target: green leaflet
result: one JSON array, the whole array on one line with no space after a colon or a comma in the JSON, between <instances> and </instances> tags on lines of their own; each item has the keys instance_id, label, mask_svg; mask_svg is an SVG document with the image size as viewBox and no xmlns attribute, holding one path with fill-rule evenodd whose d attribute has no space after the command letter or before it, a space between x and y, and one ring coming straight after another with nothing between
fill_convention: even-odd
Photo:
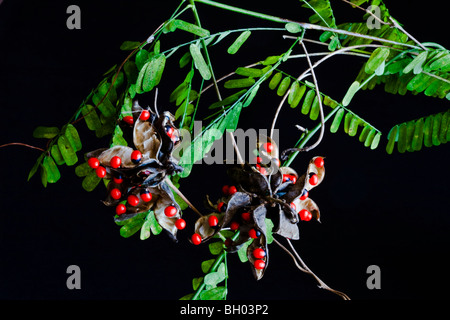
<instances>
[{"instance_id":1,"label":"green leaflet","mask_svg":"<svg viewBox=\"0 0 450 320\"><path fill-rule=\"evenodd\" d=\"M311 89L306 93L306 95L302 105L301 112L302 114L307 115L310 111L310 109L315 97L315 90Z\"/></svg>"},{"instance_id":2,"label":"green leaflet","mask_svg":"<svg viewBox=\"0 0 450 320\"><path fill-rule=\"evenodd\" d=\"M209 249L211 254L216 255L220 254L223 250L223 242L221 241L216 241L218 242L213 242L209 244Z\"/></svg>"},{"instance_id":3,"label":"green leaflet","mask_svg":"<svg viewBox=\"0 0 450 320\"><path fill-rule=\"evenodd\" d=\"M430 147L433 145L432 140L432 132L433 116L428 116L425 120L423 129L424 131L424 138L423 142L426 147Z\"/></svg>"},{"instance_id":4,"label":"green leaflet","mask_svg":"<svg viewBox=\"0 0 450 320\"><path fill-rule=\"evenodd\" d=\"M227 50L227 51L229 54L233 54L237 53L237 52L244 43L250 36L251 35L251 31L247 30L243 32L238 36L238 37Z\"/></svg>"},{"instance_id":5,"label":"green leaflet","mask_svg":"<svg viewBox=\"0 0 450 320\"><path fill-rule=\"evenodd\" d=\"M123 136L123 132L119 125L116 125L115 129L114 130L112 138L112 142L110 146L111 147L119 145L124 146L128 146L128 144L124 137Z\"/></svg>"},{"instance_id":6,"label":"green leaflet","mask_svg":"<svg viewBox=\"0 0 450 320\"><path fill-rule=\"evenodd\" d=\"M210 260L203 261L201 264L201 268L204 274L208 273L215 261L215 259L208 259Z\"/></svg>"},{"instance_id":7,"label":"green leaflet","mask_svg":"<svg viewBox=\"0 0 450 320\"><path fill-rule=\"evenodd\" d=\"M283 96L289 88L291 83L291 81L290 77L286 77L288 76L284 77L279 86L278 85L277 94L279 96Z\"/></svg>"},{"instance_id":8,"label":"green leaflet","mask_svg":"<svg viewBox=\"0 0 450 320\"><path fill-rule=\"evenodd\" d=\"M320 106L319 99L320 97L316 95L314 98L311 108L310 115L310 119L316 121L318 117L320 112Z\"/></svg>"},{"instance_id":9,"label":"green leaflet","mask_svg":"<svg viewBox=\"0 0 450 320\"><path fill-rule=\"evenodd\" d=\"M150 61L149 61L142 78L142 92L148 92L158 85L161 79L165 66L166 58L164 54L158 54L151 57ZM142 71L144 68L140 70ZM140 74L138 78L140 78Z\"/></svg>"},{"instance_id":10,"label":"green leaflet","mask_svg":"<svg viewBox=\"0 0 450 320\"><path fill-rule=\"evenodd\" d=\"M348 106L356 92L359 90L360 84L358 81L354 81L349 88L344 97L342 101L342 105L344 106Z\"/></svg>"},{"instance_id":11,"label":"green leaflet","mask_svg":"<svg viewBox=\"0 0 450 320\"><path fill-rule=\"evenodd\" d=\"M92 96L92 102L97 106L100 111L105 117L110 118L115 116L115 108L112 104L110 100L106 97L103 98L103 95L97 93Z\"/></svg>"},{"instance_id":12,"label":"green leaflet","mask_svg":"<svg viewBox=\"0 0 450 320\"><path fill-rule=\"evenodd\" d=\"M88 104L89 105L84 105L81 110L83 116L87 126L89 130L93 130L94 131L100 128L101 126L101 122L99 117L93 106Z\"/></svg>"},{"instance_id":13,"label":"green leaflet","mask_svg":"<svg viewBox=\"0 0 450 320\"><path fill-rule=\"evenodd\" d=\"M75 174L79 177L84 177L88 175L93 169L89 166L90 165L86 162L83 163L78 165L75 169Z\"/></svg>"},{"instance_id":14,"label":"green leaflet","mask_svg":"<svg viewBox=\"0 0 450 320\"><path fill-rule=\"evenodd\" d=\"M45 153L42 153L38 158L33 166L30 171L28 176L27 181L29 181L34 175L37 171L40 166L45 155Z\"/></svg>"},{"instance_id":15,"label":"green leaflet","mask_svg":"<svg viewBox=\"0 0 450 320\"><path fill-rule=\"evenodd\" d=\"M423 117L415 122L413 135L411 143L412 149L414 151L420 151L422 147L423 141L423 132L424 122Z\"/></svg>"},{"instance_id":16,"label":"green leaflet","mask_svg":"<svg viewBox=\"0 0 450 320\"><path fill-rule=\"evenodd\" d=\"M120 49L121 50L126 51L130 51L135 49L135 48L139 47L140 43L141 42L135 41L125 41L121 44Z\"/></svg>"},{"instance_id":17,"label":"green leaflet","mask_svg":"<svg viewBox=\"0 0 450 320\"><path fill-rule=\"evenodd\" d=\"M399 126L398 131L398 141L397 148L398 152L403 153L406 151L407 147L407 124L405 123L403 123Z\"/></svg>"},{"instance_id":18,"label":"green leaflet","mask_svg":"<svg viewBox=\"0 0 450 320\"><path fill-rule=\"evenodd\" d=\"M78 158L76 154L76 152L73 148L70 142L65 135L61 135L58 139L57 144L63 158L67 165L67 166L71 166L75 164L78 160Z\"/></svg>"},{"instance_id":19,"label":"green leaflet","mask_svg":"<svg viewBox=\"0 0 450 320\"><path fill-rule=\"evenodd\" d=\"M291 22L286 24L285 23L285 28L288 32L293 33L298 33L302 31L304 29L297 23Z\"/></svg>"},{"instance_id":20,"label":"green leaflet","mask_svg":"<svg viewBox=\"0 0 450 320\"><path fill-rule=\"evenodd\" d=\"M260 84L258 84L252 88L250 93L248 95L243 104L243 106L244 108L250 105L257 93L260 87Z\"/></svg>"},{"instance_id":21,"label":"green leaflet","mask_svg":"<svg viewBox=\"0 0 450 320\"><path fill-rule=\"evenodd\" d=\"M272 91L273 90L277 87L280 82L282 78L282 73L280 72L278 72L275 74L274 75L269 83L269 87Z\"/></svg>"},{"instance_id":22,"label":"green leaflet","mask_svg":"<svg viewBox=\"0 0 450 320\"><path fill-rule=\"evenodd\" d=\"M403 69L403 73L408 73L413 70L414 70L413 73L416 74L420 73L422 70L422 66L425 61L426 61L427 57L427 51L423 51L418 55Z\"/></svg>"},{"instance_id":23,"label":"green leaflet","mask_svg":"<svg viewBox=\"0 0 450 320\"><path fill-rule=\"evenodd\" d=\"M127 238L131 236L137 232L141 228L144 223L144 218L143 220L141 216L136 216L128 220L130 221L121 227L119 232L122 237Z\"/></svg>"},{"instance_id":24,"label":"green leaflet","mask_svg":"<svg viewBox=\"0 0 450 320\"><path fill-rule=\"evenodd\" d=\"M191 33L200 37L206 37L210 35L209 31L194 24L192 24L183 20L178 19L174 19L165 27L164 32L172 32L178 29Z\"/></svg>"},{"instance_id":25,"label":"green leaflet","mask_svg":"<svg viewBox=\"0 0 450 320\"><path fill-rule=\"evenodd\" d=\"M251 87L251 86L255 84L255 79L251 78L245 78L241 79L233 79L229 80L224 83L224 87L228 89L241 88Z\"/></svg>"},{"instance_id":26,"label":"green leaflet","mask_svg":"<svg viewBox=\"0 0 450 320\"><path fill-rule=\"evenodd\" d=\"M248 90L244 89L223 99L222 101L218 101L209 106L209 109L213 109L228 105L229 105L237 101L241 96L247 92L247 91Z\"/></svg>"},{"instance_id":27,"label":"green leaflet","mask_svg":"<svg viewBox=\"0 0 450 320\"><path fill-rule=\"evenodd\" d=\"M262 69L252 68L242 67L238 67L235 72L238 75L245 77L256 77L256 78L260 77L264 75L264 70Z\"/></svg>"},{"instance_id":28,"label":"green leaflet","mask_svg":"<svg viewBox=\"0 0 450 320\"><path fill-rule=\"evenodd\" d=\"M226 268L224 262L222 262L219 266L216 272L211 272L205 275L204 278L204 283L209 286L216 287L218 283L222 282L226 277Z\"/></svg>"},{"instance_id":29,"label":"green leaflet","mask_svg":"<svg viewBox=\"0 0 450 320\"><path fill-rule=\"evenodd\" d=\"M439 114L434 115L433 120L432 140L432 144L435 146L439 146L441 143L439 137L441 124L442 116L439 112Z\"/></svg>"},{"instance_id":30,"label":"green leaflet","mask_svg":"<svg viewBox=\"0 0 450 320\"><path fill-rule=\"evenodd\" d=\"M60 172L57 166L52 157L48 156L45 156L42 163L42 170L45 170L45 174L46 182L51 183L56 183L60 178L61 177ZM44 186L46 185L43 180Z\"/></svg>"},{"instance_id":31,"label":"green leaflet","mask_svg":"<svg viewBox=\"0 0 450 320\"><path fill-rule=\"evenodd\" d=\"M252 243L253 240L251 239L246 242L239 248L237 254L238 252L238 256L240 260L240 261L244 263L248 261L247 250L248 246Z\"/></svg>"},{"instance_id":32,"label":"green leaflet","mask_svg":"<svg viewBox=\"0 0 450 320\"><path fill-rule=\"evenodd\" d=\"M68 140L72 147L76 152L81 150L82 146L82 145L78 132L75 127L71 124L68 124L62 129L63 133Z\"/></svg>"},{"instance_id":33,"label":"green leaflet","mask_svg":"<svg viewBox=\"0 0 450 320\"><path fill-rule=\"evenodd\" d=\"M190 48L190 52L192 57L194 61L195 66L204 80L210 80L212 76L209 67L200 51L200 48L198 44L191 44L189 48Z\"/></svg>"},{"instance_id":34,"label":"green leaflet","mask_svg":"<svg viewBox=\"0 0 450 320\"><path fill-rule=\"evenodd\" d=\"M39 126L34 129L33 134L32 134L34 138L40 138L51 139L58 135L59 133L59 128L55 127Z\"/></svg>"},{"instance_id":35,"label":"green leaflet","mask_svg":"<svg viewBox=\"0 0 450 320\"><path fill-rule=\"evenodd\" d=\"M378 132L373 139L370 145L371 150L373 150L377 148L381 139L381 134L382 133ZM376 131L373 131L370 133L374 132Z\"/></svg>"},{"instance_id":36,"label":"green leaflet","mask_svg":"<svg viewBox=\"0 0 450 320\"><path fill-rule=\"evenodd\" d=\"M342 108L340 108L336 113L332 123L330 127L330 132L335 133L336 133L339 128L341 122L345 114L345 110Z\"/></svg>"},{"instance_id":37,"label":"green leaflet","mask_svg":"<svg viewBox=\"0 0 450 320\"><path fill-rule=\"evenodd\" d=\"M297 80L296 82L293 83L293 86L291 86L291 91L289 97L291 98L289 103L291 108L296 108L300 102L303 96L306 91L306 85L297 86L296 83L298 84Z\"/></svg>"},{"instance_id":38,"label":"green leaflet","mask_svg":"<svg viewBox=\"0 0 450 320\"><path fill-rule=\"evenodd\" d=\"M219 286L221 287L216 287L202 292L200 295L200 299L203 300L223 300L226 298L227 292L227 288L224 286Z\"/></svg>"},{"instance_id":39,"label":"green leaflet","mask_svg":"<svg viewBox=\"0 0 450 320\"><path fill-rule=\"evenodd\" d=\"M384 64L390 53L390 52L389 48L382 47L380 48L376 48L372 53L370 57L365 65L365 72L368 74L373 74L378 68ZM381 74L383 73L382 71Z\"/></svg>"},{"instance_id":40,"label":"green leaflet","mask_svg":"<svg viewBox=\"0 0 450 320\"><path fill-rule=\"evenodd\" d=\"M64 158L63 158L61 153L57 145L55 144L53 144L50 150L51 154L51 155L55 161L57 165L63 165L65 162Z\"/></svg>"},{"instance_id":41,"label":"green leaflet","mask_svg":"<svg viewBox=\"0 0 450 320\"><path fill-rule=\"evenodd\" d=\"M98 177L95 170L91 170L84 178L82 182L82 185L83 189L89 192L93 191L102 179Z\"/></svg>"},{"instance_id":42,"label":"green leaflet","mask_svg":"<svg viewBox=\"0 0 450 320\"><path fill-rule=\"evenodd\" d=\"M348 130L348 135L351 136L356 136L359 124L361 123L361 119L356 116L353 116L350 122Z\"/></svg>"},{"instance_id":43,"label":"green leaflet","mask_svg":"<svg viewBox=\"0 0 450 320\"><path fill-rule=\"evenodd\" d=\"M149 58L150 53L146 50L145 49L141 49L136 53L135 60L136 66L138 70L141 70L142 68L148 60Z\"/></svg>"}]
</instances>

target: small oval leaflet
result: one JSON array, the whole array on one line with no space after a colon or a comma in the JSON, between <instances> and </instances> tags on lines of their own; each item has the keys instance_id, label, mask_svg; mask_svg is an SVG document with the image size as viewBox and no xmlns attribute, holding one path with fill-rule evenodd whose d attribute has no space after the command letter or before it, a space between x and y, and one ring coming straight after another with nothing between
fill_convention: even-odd
<instances>
[{"instance_id":1,"label":"small oval leaflet","mask_svg":"<svg viewBox=\"0 0 450 320\"><path fill-rule=\"evenodd\" d=\"M242 32L239 36L228 49L227 51L229 54L233 54L237 53L237 52L244 43L250 36L251 35L251 31L249 30L245 30L247 31Z\"/></svg>"}]
</instances>

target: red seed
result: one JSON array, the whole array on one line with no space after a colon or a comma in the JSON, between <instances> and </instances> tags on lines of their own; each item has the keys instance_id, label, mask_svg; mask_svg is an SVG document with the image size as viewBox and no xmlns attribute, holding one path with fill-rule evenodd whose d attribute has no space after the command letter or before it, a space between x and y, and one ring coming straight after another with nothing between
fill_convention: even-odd
<instances>
[{"instance_id":1,"label":"red seed","mask_svg":"<svg viewBox=\"0 0 450 320\"><path fill-rule=\"evenodd\" d=\"M220 202L217 206L217 210L220 212L225 212L226 210L226 204L224 202Z\"/></svg>"},{"instance_id":2,"label":"red seed","mask_svg":"<svg viewBox=\"0 0 450 320\"><path fill-rule=\"evenodd\" d=\"M241 216L243 220L248 222L249 221L251 220L251 213L249 212L245 212L241 214Z\"/></svg>"},{"instance_id":3,"label":"red seed","mask_svg":"<svg viewBox=\"0 0 450 320\"><path fill-rule=\"evenodd\" d=\"M254 229L250 229L248 233L250 237L254 239L258 238L258 235L256 230Z\"/></svg>"},{"instance_id":4,"label":"red seed","mask_svg":"<svg viewBox=\"0 0 450 320\"><path fill-rule=\"evenodd\" d=\"M152 200L152 195L148 190L144 190L142 191L141 191L140 195L141 199L145 202L148 202Z\"/></svg>"},{"instance_id":5,"label":"red seed","mask_svg":"<svg viewBox=\"0 0 450 320\"><path fill-rule=\"evenodd\" d=\"M265 257L266 256L266 252L261 248L258 248L253 251L253 256L258 259L261 259Z\"/></svg>"},{"instance_id":6,"label":"red seed","mask_svg":"<svg viewBox=\"0 0 450 320\"><path fill-rule=\"evenodd\" d=\"M261 270L265 268L265 262L263 260L259 259L258 259L254 261L254 267L257 269Z\"/></svg>"},{"instance_id":7,"label":"red seed","mask_svg":"<svg viewBox=\"0 0 450 320\"><path fill-rule=\"evenodd\" d=\"M229 195L232 195L236 193L237 192L237 188L234 186L230 186L228 192Z\"/></svg>"},{"instance_id":8,"label":"red seed","mask_svg":"<svg viewBox=\"0 0 450 320\"><path fill-rule=\"evenodd\" d=\"M98 159L96 158L91 158L89 159L88 160L88 164L91 168L96 169L99 167L100 163Z\"/></svg>"},{"instance_id":9,"label":"red seed","mask_svg":"<svg viewBox=\"0 0 450 320\"><path fill-rule=\"evenodd\" d=\"M121 175L116 175L118 176L113 177L113 181L117 184L121 184L123 181L123 179Z\"/></svg>"},{"instance_id":10,"label":"red seed","mask_svg":"<svg viewBox=\"0 0 450 320\"><path fill-rule=\"evenodd\" d=\"M195 233L191 236L191 240L194 245L199 245L202 241L202 239L200 235L196 233Z\"/></svg>"},{"instance_id":11,"label":"red seed","mask_svg":"<svg viewBox=\"0 0 450 320\"><path fill-rule=\"evenodd\" d=\"M127 199L127 202L132 206L136 206L139 202L139 198L135 195L129 195Z\"/></svg>"},{"instance_id":12,"label":"red seed","mask_svg":"<svg viewBox=\"0 0 450 320\"><path fill-rule=\"evenodd\" d=\"M308 198L309 194L307 190L305 189L300 197L300 200L306 200Z\"/></svg>"},{"instance_id":13,"label":"red seed","mask_svg":"<svg viewBox=\"0 0 450 320\"><path fill-rule=\"evenodd\" d=\"M219 221L218 217L214 215L211 215L210 217L209 215L208 222L211 227L214 227L218 225Z\"/></svg>"},{"instance_id":14,"label":"red seed","mask_svg":"<svg viewBox=\"0 0 450 320\"><path fill-rule=\"evenodd\" d=\"M107 172L106 173L106 169L102 166L98 166L100 167L96 168L96 173L99 178L103 178L105 177Z\"/></svg>"},{"instance_id":15,"label":"red seed","mask_svg":"<svg viewBox=\"0 0 450 320\"><path fill-rule=\"evenodd\" d=\"M224 195L228 195L229 190L229 186L228 185L224 185L222 188L222 192Z\"/></svg>"},{"instance_id":16,"label":"red seed","mask_svg":"<svg viewBox=\"0 0 450 320\"><path fill-rule=\"evenodd\" d=\"M111 158L110 162L110 166L114 168L119 168L121 164L121 162L122 162L120 157L116 156L115 156Z\"/></svg>"},{"instance_id":17,"label":"red seed","mask_svg":"<svg viewBox=\"0 0 450 320\"><path fill-rule=\"evenodd\" d=\"M274 151L274 147L272 143L268 142L263 144L263 148L269 153L272 153L270 152Z\"/></svg>"},{"instance_id":18,"label":"red seed","mask_svg":"<svg viewBox=\"0 0 450 320\"><path fill-rule=\"evenodd\" d=\"M317 174L312 174L309 179L309 183L314 186L317 185L319 180Z\"/></svg>"},{"instance_id":19,"label":"red seed","mask_svg":"<svg viewBox=\"0 0 450 320\"><path fill-rule=\"evenodd\" d=\"M119 189L115 188L111 190L110 194L113 199L117 200L121 198L121 191Z\"/></svg>"},{"instance_id":20,"label":"red seed","mask_svg":"<svg viewBox=\"0 0 450 320\"><path fill-rule=\"evenodd\" d=\"M296 205L293 203L291 203L290 206L295 212L296 210Z\"/></svg>"},{"instance_id":21,"label":"red seed","mask_svg":"<svg viewBox=\"0 0 450 320\"><path fill-rule=\"evenodd\" d=\"M234 231L240 228L238 227L240 226L238 222L234 221L232 223L231 221L230 228L230 229Z\"/></svg>"},{"instance_id":22,"label":"red seed","mask_svg":"<svg viewBox=\"0 0 450 320\"><path fill-rule=\"evenodd\" d=\"M167 217L172 217L176 215L178 211L176 207L172 206L169 206L165 208L164 212Z\"/></svg>"},{"instance_id":23,"label":"red seed","mask_svg":"<svg viewBox=\"0 0 450 320\"><path fill-rule=\"evenodd\" d=\"M167 136L169 136L172 140L174 137L174 132L175 132L174 128L170 126L166 126L166 128L165 128Z\"/></svg>"},{"instance_id":24,"label":"red seed","mask_svg":"<svg viewBox=\"0 0 450 320\"><path fill-rule=\"evenodd\" d=\"M134 122L134 120L132 116L125 116L124 118L123 116L123 121L124 121L129 124L132 125Z\"/></svg>"},{"instance_id":25,"label":"red seed","mask_svg":"<svg viewBox=\"0 0 450 320\"><path fill-rule=\"evenodd\" d=\"M312 215L308 210L304 209L303 209L299 211L299 215L301 220L304 221L310 221L312 217Z\"/></svg>"},{"instance_id":26,"label":"red seed","mask_svg":"<svg viewBox=\"0 0 450 320\"><path fill-rule=\"evenodd\" d=\"M123 204L119 204L116 208L116 214L119 215L120 215L126 212L126 206Z\"/></svg>"},{"instance_id":27,"label":"red seed","mask_svg":"<svg viewBox=\"0 0 450 320\"><path fill-rule=\"evenodd\" d=\"M147 120L150 118L150 112L147 110L143 110L140 115L140 120L146 121Z\"/></svg>"},{"instance_id":28,"label":"red seed","mask_svg":"<svg viewBox=\"0 0 450 320\"><path fill-rule=\"evenodd\" d=\"M324 159L322 157L318 157L314 160L314 164L319 168L322 168L324 165Z\"/></svg>"},{"instance_id":29,"label":"red seed","mask_svg":"<svg viewBox=\"0 0 450 320\"><path fill-rule=\"evenodd\" d=\"M140 151L136 150L134 150L131 154L131 161L136 164L137 164L141 161L142 157L142 155Z\"/></svg>"},{"instance_id":30,"label":"red seed","mask_svg":"<svg viewBox=\"0 0 450 320\"><path fill-rule=\"evenodd\" d=\"M186 226L186 222L185 220L180 218L181 219L178 219L175 223L176 228L179 230L181 230L185 228Z\"/></svg>"}]
</instances>

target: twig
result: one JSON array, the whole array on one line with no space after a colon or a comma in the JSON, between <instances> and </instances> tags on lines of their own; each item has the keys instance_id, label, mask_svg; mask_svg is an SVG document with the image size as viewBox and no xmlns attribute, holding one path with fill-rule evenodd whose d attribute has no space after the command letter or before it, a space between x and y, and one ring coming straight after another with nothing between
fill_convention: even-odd
<instances>
[{"instance_id":1,"label":"twig","mask_svg":"<svg viewBox=\"0 0 450 320\"><path fill-rule=\"evenodd\" d=\"M369 14L378 21L382 24L389 25L391 26L391 24L386 22L382 20L376 15L372 13L372 12L357 5L346 0L340 0L346 3L352 5L350 6L355 7L363 11L364 11Z\"/></svg>"},{"instance_id":2,"label":"twig","mask_svg":"<svg viewBox=\"0 0 450 320\"><path fill-rule=\"evenodd\" d=\"M285 247L277 240L274 237L274 242L278 245L293 258L294 262L298 269L314 277L319 284L319 288L324 289L333 293L339 296L345 300L350 300L350 298L344 293L337 290L331 288L326 284L316 275L309 268L304 262L299 255L291 243L289 239L286 239L291 248L292 252L291 252ZM299 265L299 261L300 263L302 265Z\"/></svg>"},{"instance_id":3,"label":"twig","mask_svg":"<svg viewBox=\"0 0 450 320\"><path fill-rule=\"evenodd\" d=\"M400 25L396 20L391 17L388 18L392 21L392 22L395 27L405 34L416 43L424 50L427 51L428 49L424 46L416 39L410 34L402 27Z\"/></svg>"},{"instance_id":4,"label":"twig","mask_svg":"<svg viewBox=\"0 0 450 320\"><path fill-rule=\"evenodd\" d=\"M0 144L0 148L1 148L9 146L15 145L27 147L33 149L35 149L43 152L47 151L41 148L30 145L23 143L13 142L15 143L9 143L1 145Z\"/></svg>"},{"instance_id":5,"label":"twig","mask_svg":"<svg viewBox=\"0 0 450 320\"><path fill-rule=\"evenodd\" d=\"M173 189L182 200L195 212L201 217L203 216L190 202L184 195L172 182L168 176L167 178L166 176L165 181L169 186L169 187Z\"/></svg>"}]
</instances>

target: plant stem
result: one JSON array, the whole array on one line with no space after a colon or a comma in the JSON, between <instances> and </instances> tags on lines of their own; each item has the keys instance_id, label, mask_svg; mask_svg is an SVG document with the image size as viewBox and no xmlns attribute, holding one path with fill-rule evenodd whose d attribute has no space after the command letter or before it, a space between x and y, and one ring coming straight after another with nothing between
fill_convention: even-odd
<instances>
[{"instance_id":1,"label":"plant stem","mask_svg":"<svg viewBox=\"0 0 450 320\"><path fill-rule=\"evenodd\" d=\"M299 22L288 19L278 17L248 10L232 6L219 3L214 1L208 0L195 0L197 2L212 6L226 10L251 16L265 20L280 23L295 23L301 26L302 28L307 29L323 31L330 31L330 32L343 34L348 36L352 36L386 43L390 43L394 45L398 45L418 49L421 47L405 43L398 42L387 39L366 35L339 29L326 27L318 25L307 23ZM193 0L189 0L193 2Z\"/></svg>"},{"instance_id":2,"label":"plant stem","mask_svg":"<svg viewBox=\"0 0 450 320\"><path fill-rule=\"evenodd\" d=\"M183 201L185 201L188 206L201 217L203 216L190 202L184 195L172 182L168 176L167 178L166 176L165 181L173 191L177 193Z\"/></svg>"},{"instance_id":3,"label":"plant stem","mask_svg":"<svg viewBox=\"0 0 450 320\"><path fill-rule=\"evenodd\" d=\"M209 273L211 272L215 272L219 266L221 262L226 258L227 253L224 249L221 254L217 257L210 269ZM200 296L201 293L206 285L204 281L203 281L201 285L199 286L191 300L198 300ZM231 239L232 241L236 241L234 240L238 239L240 233L241 232L237 231L236 232Z\"/></svg>"},{"instance_id":4,"label":"plant stem","mask_svg":"<svg viewBox=\"0 0 450 320\"><path fill-rule=\"evenodd\" d=\"M0 144L0 148L7 147L7 146L11 146L15 145L27 147L33 149L34 149L38 150L43 152L47 151L41 148L26 144L25 143L13 142L14 143L9 143L1 145Z\"/></svg>"}]
</instances>

